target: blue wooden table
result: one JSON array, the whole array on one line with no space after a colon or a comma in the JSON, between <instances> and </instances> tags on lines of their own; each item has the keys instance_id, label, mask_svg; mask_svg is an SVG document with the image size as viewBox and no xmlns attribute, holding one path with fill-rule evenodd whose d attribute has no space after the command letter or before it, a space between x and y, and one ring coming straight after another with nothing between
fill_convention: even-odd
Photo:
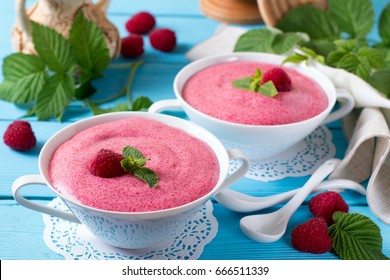
<instances>
[{"instance_id":1,"label":"blue wooden table","mask_svg":"<svg viewBox=\"0 0 390 280\"><path fill-rule=\"evenodd\" d=\"M149 11L157 17L157 26L171 28L177 33L178 45L173 53L163 53L152 49L147 39L145 41L145 53L142 57L144 64L137 70L132 87L132 97L147 96L153 101L170 98L174 98L172 83L177 72L188 63L184 54L196 44L210 37L220 23L205 17L200 10L198 0L188 0L184 1L174 0L125 1L113 0L108 12L108 17L118 28L122 37L127 34L124 25L126 21L132 14L144 10ZM62 259L62 257L48 249L43 240L44 225L41 214L24 208L14 201L11 191L12 182L19 176L38 173L37 159L40 150L47 139L54 133L68 124L91 115L90 111L74 103L66 112L61 123L55 120L47 121L37 121L34 117L28 118L37 137L37 147L26 153L14 152L1 141L0 146L0 259ZM231 212L213 200L214 214L219 223L218 232L215 238L205 248L199 259L339 259L332 252L320 255L302 253L292 248L290 237L293 227L311 218L306 201L294 215L289 224L286 235L276 243L266 244L257 243L245 237L239 227L239 219L245 215ZM259 196L272 194L302 186L309 177L288 178L268 183L245 179L233 186L243 192ZM383 238L383 253L390 257L390 226L383 223L370 212L365 197L347 191L343 195L350 207L350 212L357 212L368 216L380 227ZM15 20L14 9L14 1L2 1L0 5L0 60L12 53L10 39L10 30ZM129 71L125 70L107 70L107 78L97 81L96 86L99 90L94 98L99 99L115 94L123 87ZM26 109L0 100L0 135L4 134L6 127L13 121L26 113ZM336 157L343 158L347 145L340 122L328 125L333 135L333 141L336 147ZM45 204L55 197L46 187L30 187L24 192L25 196ZM388 1L383 0L374 0L376 16ZM109 107L125 100L124 98L105 105ZM130 62L121 57L116 63ZM378 36L377 31L373 30L371 37ZM29 6L36 1L27 1Z\"/></svg>"}]
</instances>

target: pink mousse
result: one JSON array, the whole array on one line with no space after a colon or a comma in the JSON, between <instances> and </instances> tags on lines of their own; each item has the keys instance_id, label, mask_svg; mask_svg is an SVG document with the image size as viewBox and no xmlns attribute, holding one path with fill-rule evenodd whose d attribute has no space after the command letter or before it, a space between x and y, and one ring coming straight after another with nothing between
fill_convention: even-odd
<instances>
[{"instance_id":1,"label":"pink mousse","mask_svg":"<svg viewBox=\"0 0 390 280\"><path fill-rule=\"evenodd\" d=\"M51 160L50 167L50 176L52 184L60 193L85 205L105 210L125 212L141 212L165 209L183 205L199 198L210 192L216 184L219 176L219 165L216 157L208 145L184 132L156 121L143 118L129 118L92 127L77 134L57 148ZM135 176L128 174L113 178L103 178L92 175L89 170L90 163L101 148L108 149L120 153L123 147L128 145L133 146L140 150L145 157L152 158L145 164L159 176L159 182L157 187L153 189Z\"/></svg>"},{"instance_id":2,"label":"pink mousse","mask_svg":"<svg viewBox=\"0 0 390 280\"><path fill-rule=\"evenodd\" d=\"M210 116L231 122L243 124L256 125L273 125L293 123L305 120L314 117L326 109L328 105L328 100L323 90L316 82L292 69L275 65L252 62L230 62L212 66L201 71L192 76L186 83L182 91L182 95L186 102L196 109ZM288 92L280 92L274 97L268 97L261 94L247 90L239 89L231 85L233 81L241 78L253 76L258 68L264 73L270 69L276 67L280 67L286 71L292 82L292 90Z\"/></svg>"}]
</instances>

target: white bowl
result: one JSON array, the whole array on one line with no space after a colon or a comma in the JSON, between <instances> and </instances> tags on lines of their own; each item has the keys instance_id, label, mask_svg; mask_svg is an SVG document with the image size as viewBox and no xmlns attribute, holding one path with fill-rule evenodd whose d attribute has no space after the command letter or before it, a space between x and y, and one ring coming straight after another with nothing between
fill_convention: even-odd
<instances>
[{"instance_id":1,"label":"white bowl","mask_svg":"<svg viewBox=\"0 0 390 280\"><path fill-rule=\"evenodd\" d=\"M150 107L149 112L161 112L166 110L183 109L192 121L207 129L219 138L227 148L236 148L242 151L252 160L261 160L278 154L286 150L310 134L316 128L320 125L339 119L349 113L354 107L354 98L344 90L336 89L330 80L324 75L315 69L302 64L284 64L289 67L317 82L324 91L328 100L328 106L324 111L309 119L302 121L293 123L277 125L252 125L235 123L215 118L197 110L185 101L182 96L182 91L184 86L189 78L196 73L206 68L217 64L236 61L246 61L266 63L281 65L285 57L277 55L265 53L234 53L207 57L190 63L181 70L176 76L173 84L176 99L172 100L163 100L155 103ZM342 100L340 107L336 111L331 112L335 105L338 99Z\"/></svg>"},{"instance_id":2,"label":"white bowl","mask_svg":"<svg viewBox=\"0 0 390 280\"><path fill-rule=\"evenodd\" d=\"M73 222L84 224L93 234L107 244L123 248L129 248L133 249L150 247L158 244L169 238L177 236L180 232L188 219L198 211L211 196L221 191L244 176L250 164L243 154L237 150L227 151L219 140L212 134L206 130L186 120L170 116L145 112L121 112L101 115L76 122L62 129L50 138L43 147L40 153L38 162L40 174L23 176L15 180L12 186L12 190L16 201L28 208ZM50 160L58 147L77 133L87 128L104 123L131 117L141 117L158 121L172 127L178 128L206 143L211 149L217 158L219 165L219 178L213 189L207 194L194 201L181 206L162 210L146 212L119 212L103 210L83 205L71 197L66 196L60 193L51 185L49 173ZM62 199L72 212L67 212L33 202L28 200L21 195L20 191L25 185L41 184L46 185ZM243 166L228 177L229 161L234 158L241 158L244 162Z\"/></svg>"}]
</instances>

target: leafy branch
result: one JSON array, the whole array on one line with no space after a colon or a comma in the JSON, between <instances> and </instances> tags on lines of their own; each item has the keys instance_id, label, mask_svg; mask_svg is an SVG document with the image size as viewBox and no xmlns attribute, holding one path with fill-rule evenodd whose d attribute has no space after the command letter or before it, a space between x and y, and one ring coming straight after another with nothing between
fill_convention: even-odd
<instances>
[{"instance_id":1,"label":"leafy branch","mask_svg":"<svg viewBox=\"0 0 390 280\"><path fill-rule=\"evenodd\" d=\"M390 99L390 2L381 13L378 25L378 29L381 41L375 42L367 38L374 25L375 16L371 0L328 0L328 10L324 11L313 6L307 5L301 6L291 10L276 25L277 29L272 30L265 28L248 31L240 37L235 46L235 51L246 51L269 52L280 54L290 55L285 61L298 63L314 59L333 67L344 69L362 78ZM298 48L299 52L293 52Z\"/></svg>"},{"instance_id":2,"label":"leafy branch","mask_svg":"<svg viewBox=\"0 0 390 280\"><path fill-rule=\"evenodd\" d=\"M37 55L18 53L11 54L4 59L3 64L4 81L0 86L0 99L18 104L32 104L26 116L36 115L38 120L46 120L52 118L61 119L65 110L72 101L83 100L89 105L93 114L106 112L99 109L98 104L114 100L126 94L131 107L120 104L110 110L141 110L147 108L151 105L151 101L145 97L141 97L133 102L130 97L130 85L136 70L141 63L137 62L125 65L125 67L131 67L131 73L125 88L117 95L107 100L96 103L87 99L97 91L92 84L93 80L104 77L104 71L109 67L110 57L103 31L94 23L86 18L81 10L75 17L69 32L69 39L65 38L54 30L31 20L32 39Z\"/></svg>"}]
</instances>

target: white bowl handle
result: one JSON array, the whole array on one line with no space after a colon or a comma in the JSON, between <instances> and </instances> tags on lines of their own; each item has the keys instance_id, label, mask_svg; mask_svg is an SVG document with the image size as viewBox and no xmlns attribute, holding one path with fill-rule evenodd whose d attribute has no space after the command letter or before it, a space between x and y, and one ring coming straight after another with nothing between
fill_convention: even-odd
<instances>
[{"instance_id":1,"label":"white bowl handle","mask_svg":"<svg viewBox=\"0 0 390 280\"><path fill-rule=\"evenodd\" d=\"M345 89L340 88L336 88L337 99L343 101L341 102L340 103L340 107L335 111L329 114L322 123L322 124L326 124L340 119L345 116L351 112L355 105L355 100L351 94Z\"/></svg>"},{"instance_id":2,"label":"white bowl handle","mask_svg":"<svg viewBox=\"0 0 390 280\"><path fill-rule=\"evenodd\" d=\"M168 110L183 110L180 104L179 100L175 99L166 99L168 100L164 100L158 101L153 103L148 110L148 112L155 113L157 113Z\"/></svg>"},{"instance_id":3,"label":"white bowl handle","mask_svg":"<svg viewBox=\"0 0 390 280\"><path fill-rule=\"evenodd\" d=\"M21 195L20 191L24 186L32 184L46 185L46 184L41 175L35 174L37 175L25 175L18 178L13 182L12 188L12 192L15 199L19 204L27 208L43 213L63 219L72 222L77 223L81 223L76 216L72 213L61 210L34 202L30 201Z\"/></svg>"},{"instance_id":4,"label":"white bowl handle","mask_svg":"<svg viewBox=\"0 0 390 280\"><path fill-rule=\"evenodd\" d=\"M226 189L245 176L245 175L248 171L250 166L250 163L245 154L239 150L235 149L229 149L231 150L227 150L229 158L229 160L238 159L242 160L242 165L228 177L225 180L220 187L217 192L218 193Z\"/></svg>"}]
</instances>

